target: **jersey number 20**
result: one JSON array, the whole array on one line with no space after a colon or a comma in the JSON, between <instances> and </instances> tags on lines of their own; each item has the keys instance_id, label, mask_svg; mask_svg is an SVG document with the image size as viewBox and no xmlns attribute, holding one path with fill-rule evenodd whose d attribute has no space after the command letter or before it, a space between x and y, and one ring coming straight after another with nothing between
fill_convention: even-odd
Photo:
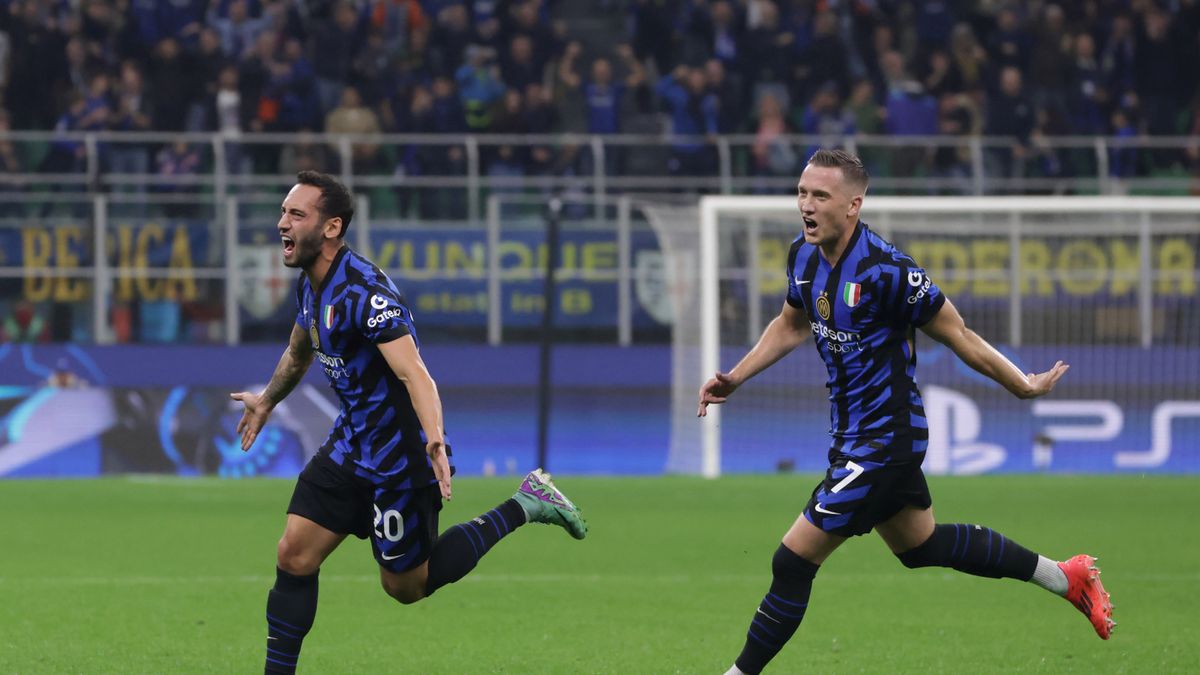
<instances>
[{"instance_id":1,"label":"jersey number 20","mask_svg":"<svg viewBox=\"0 0 1200 675\"><path fill-rule=\"evenodd\" d=\"M404 531L404 523L401 513L391 508L385 512L381 512L378 506L374 506L374 534L379 538L386 539L393 542L399 541L403 537Z\"/></svg>"}]
</instances>

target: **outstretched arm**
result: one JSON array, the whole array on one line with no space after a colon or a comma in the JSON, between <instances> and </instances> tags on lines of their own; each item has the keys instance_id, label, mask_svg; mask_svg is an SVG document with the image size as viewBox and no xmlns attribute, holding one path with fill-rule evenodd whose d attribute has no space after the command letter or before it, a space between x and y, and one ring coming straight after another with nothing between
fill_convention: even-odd
<instances>
[{"instance_id":1,"label":"outstretched arm","mask_svg":"<svg viewBox=\"0 0 1200 675\"><path fill-rule=\"evenodd\" d=\"M640 86L645 83L646 78L644 69L641 63L637 58L631 46L627 44L622 44L617 47L616 52L629 71L624 83L632 89Z\"/></svg>"},{"instance_id":2,"label":"outstretched arm","mask_svg":"<svg viewBox=\"0 0 1200 675\"><path fill-rule=\"evenodd\" d=\"M258 394L247 392L232 393L230 398L244 403L244 412L236 431L241 434L241 447L244 452L249 449L275 406L287 396L299 382L313 361L313 350L306 332L298 325L293 325L288 347L281 357L269 382L262 392Z\"/></svg>"},{"instance_id":3,"label":"outstretched arm","mask_svg":"<svg viewBox=\"0 0 1200 675\"><path fill-rule=\"evenodd\" d=\"M581 83L581 79L574 69L575 61L582 52L582 47L578 41L573 41L567 45L562 57L559 62L558 69L558 75L559 79L567 88L571 89L578 88Z\"/></svg>"},{"instance_id":4,"label":"outstretched arm","mask_svg":"<svg viewBox=\"0 0 1200 675\"><path fill-rule=\"evenodd\" d=\"M378 348L393 371L406 387L426 438L426 451L431 461L443 498L451 499L451 477L444 437L442 407L436 384L427 369L419 353L414 339L410 334L400 338L378 344Z\"/></svg>"},{"instance_id":5,"label":"outstretched arm","mask_svg":"<svg viewBox=\"0 0 1200 675\"><path fill-rule=\"evenodd\" d=\"M727 373L718 372L700 389L698 416L705 417L708 404L722 404L744 382L776 362L801 344L810 331L803 311L785 302L780 314L767 326L754 348L744 356L734 368Z\"/></svg>"},{"instance_id":6,"label":"outstretched arm","mask_svg":"<svg viewBox=\"0 0 1200 675\"><path fill-rule=\"evenodd\" d=\"M961 360L975 370L997 382L1016 397L1023 399L1035 398L1050 392L1069 366L1058 360L1051 369L1045 372L1024 374L1020 369L975 332L968 328L954 305L948 299L929 322L920 328L934 339L950 348Z\"/></svg>"}]
</instances>

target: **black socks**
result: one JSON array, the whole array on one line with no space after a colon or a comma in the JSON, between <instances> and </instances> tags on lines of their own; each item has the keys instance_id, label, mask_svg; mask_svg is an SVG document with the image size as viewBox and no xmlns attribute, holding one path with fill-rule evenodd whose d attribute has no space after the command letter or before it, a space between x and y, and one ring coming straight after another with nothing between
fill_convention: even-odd
<instances>
[{"instance_id":1,"label":"black socks","mask_svg":"<svg viewBox=\"0 0 1200 675\"><path fill-rule=\"evenodd\" d=\"M967 524L944 524L935 526L933 534L922 544L897 556L906 567L913 568L933 566L949 567L973 575L994 578L1013 578L1028 582L1032 577L1038 561L1037 555L989 528Z\"/></svg>"},{"instance_id":2,"label":"black socks","mask_svg":"<svg viewBox=\"0 0 1200 675\"><path fill-rule=\"evenodd\" d=\"M318 573L305 576L294 576L278 568L276 583L269 593L266 612L268 631L265 673L294 673L304 637L311 628L316 613L318 590Z\"/></svg>"},{"instance_id":3,"label":"black socks","mask_svg":"<svg viewBox=\"0 0 1200 675\"><path fill-rule=\"evenodd\" d=\"M502 538L526 522L525 511L515 499L509 499L487 513L448 529L437 540L430 555L425 594L430 595L439 588L462 578L472 570L483 556Z\"/></svg>"},{"instance_id":4,"label":"black socks","mask_svg":"<svg viewBox=\"0 0 1200 675\"><path fill-rule=\"evenodd\" d=\"M797 555L781 544L774 555L772 563L773 580L769 591L756 611L748 632L746 644L735 663L738 669L750 675L759 673L782 648L798 628L805 613L813 580L820 567Z\"/></svg>"}]
</instances>

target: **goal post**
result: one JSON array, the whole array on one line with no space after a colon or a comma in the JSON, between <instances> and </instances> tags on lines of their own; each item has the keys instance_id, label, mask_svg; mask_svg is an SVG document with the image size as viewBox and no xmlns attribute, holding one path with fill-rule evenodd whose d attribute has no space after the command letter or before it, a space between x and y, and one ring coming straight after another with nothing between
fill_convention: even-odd
<instances>
[{"instance_id":1,"label":"goal post","mask_svg":"<svg viewBox=\"0 0 1200 675\"><path fill-rule=\"evenodd\" d=\"M1104 471L1123 468L1119 457L1145 453L1174 429L1193 431L1196 420L1179 419L1164 433L1160 410L1193 410L1190 402L1200 402L1200 310L1196 253L1200 246L1200 199L1172 197L1017 197L867 197L861 219L924 266L982 335L1023 366L1022 358L1039 367L1044 354L1060 352L1089 367L1116 360L1103 374L1071 373L1061 386L1076 408L1009 400L938 353L927 338L919 342L921 358L936 364L917 369L931 419L932 473L1039 470ZM726 471L810 469L825 461L814 446L829 445L823 366L811 352L791 356L780 374L756 377L727 406L710 406L706 419L695 419L696 392L715 371L729 369L783 304L784 263L780 256L801 229L794 196L704 196L695 208L640 206L662 239L665 230L673 234L665 249L694 246L692 278L693 311L678 311L673 329L672 444L666 470L715 477ZM1174 433L1175 454L1159 466L1182 462L1200 472L1200 452L1194 434ZM1163 373L1164 387L1139 379L1138 367L1153 367ZM1089 435L1109 452L1088 459L1080 445ZM788 433L803 434L807 446L802 451L771 447L789 443ZM760 379L770 380L771 394L750 394ZM1051 461L1032 457L1039 446L1052 445ZM1189 405L1162 408L1162 404L1182 401Z\"/></svg>"}]
</instances>

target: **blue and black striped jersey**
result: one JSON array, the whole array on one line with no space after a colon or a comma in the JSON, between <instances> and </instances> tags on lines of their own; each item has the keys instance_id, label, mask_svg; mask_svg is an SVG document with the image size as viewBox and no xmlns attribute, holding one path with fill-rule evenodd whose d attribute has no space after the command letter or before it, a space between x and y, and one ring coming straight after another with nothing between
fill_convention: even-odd
<instances>
[{"instance_id":1,"label":"blue and black striped jersey","mask_svg":"<svg viewBox=\"0 0 1200 675\"><path fill-rule=\"evenodd\" d=\"M915 329L930 320L945 302L945 296L914 261L860 221L841 259L833 266L802 236L793 241L788 258L788 303L807 312L817 351L827 365L829 397L831 404L831 433L848 454L859 452L868 454L893 438L928 439L928 427L915 376Z\"/></svg>"},{"instance_id":2,"label":"blue and black striped jersey","mask_svg":"<svg viewBox=\"0 0 1200 675\"><path fill-rule=\"evenodd\" d=\"M336 255L320 288L313 289L306 275L301 275L297 291L298 312L296 323L308 333L317 360L342 405L330 434L319 451L347 470L377 483L405 489L437 482L425 453L424 434L405 385L394 373L376 345L411 335L417 339L411 314L395 284L371 262L344 246Z\"/></svg>"}]
</instances>

